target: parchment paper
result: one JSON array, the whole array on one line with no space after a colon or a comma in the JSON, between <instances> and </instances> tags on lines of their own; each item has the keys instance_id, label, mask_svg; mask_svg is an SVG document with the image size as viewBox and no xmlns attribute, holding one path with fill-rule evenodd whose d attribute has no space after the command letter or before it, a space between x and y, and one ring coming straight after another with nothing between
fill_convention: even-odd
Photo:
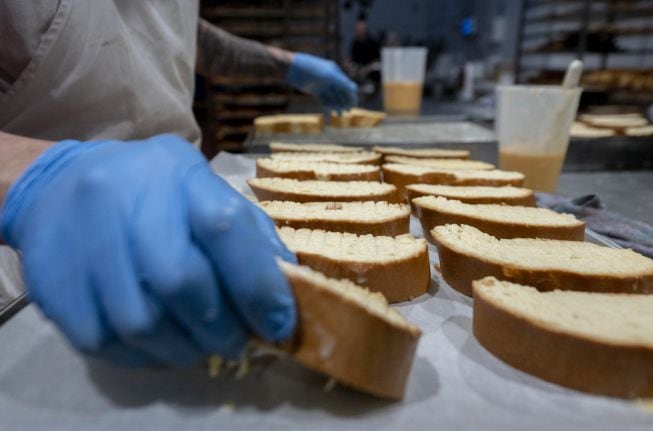
<instances>
[{"instance_id":1,"label":"parchment paper","mask_svg":"<svg viewBox=\"0 0 653 431\"><path fill-rule=\"evenodd\" d=\"M84 359L69 348L53 326L42 319L33 306L26 308L0 328L0 430L227 430L253 429L370 430L546 430L653 430L653 413L632 402L583 394L548 383L518 371L498 360L477 343L471 333L471 300L452 290L435 273L429 294L397 306L400 312L423 330L405 400L391 404L339 386L330 392L323 392L325 377L306 370L288 359L256 361L250 373L240 380L224 372L218 379L208 379L206 368L142 370L120 369ZM213 166L237 187L247 191L244 181L254 173L254 160L225 154L213 161ZM415 235L422 234L414 219L411 228ZM438 261L435 252L431 249L432 261Z\"/></svg>"}]
</instances>

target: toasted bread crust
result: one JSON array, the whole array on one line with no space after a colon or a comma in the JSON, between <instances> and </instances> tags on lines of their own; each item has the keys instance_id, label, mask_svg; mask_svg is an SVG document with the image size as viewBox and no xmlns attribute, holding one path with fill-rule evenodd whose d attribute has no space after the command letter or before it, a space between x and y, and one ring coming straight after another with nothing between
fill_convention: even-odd
<instances>
[{"instance_id":1,"label":"toasted bread crust","mask_svg":"<svg viewBox=\"0 0 653 431\"><path fill-rule=\"evenodd\" d=\"M478 341L490 352L509 364L523 371L548 381L578 390L600 395L629 398L653 396L653 351L649 349L612 345L567 333L554 331L510 312L497 306L481 294L474 294L473 314L473 332Z\"/></svg>"},{"instance_id":2,"label":"toasted bread crust","mask_svg":"<svg viewBox=\"0 0 653 431\"><path fill-rule=\"evenodd\" d=\"M439 152L430 154L422 152L415 152L415 149L405 149L390 147L373 146L373 151L383 155L384 161L386 156L391 155L404 156L418 158L432 158L455 159L470 159L470 152L466 150L433 149L436 150L444 150L444 152Z\"/></svg>"},{"instance_id":3,"label":"toasted bread crust","mask_svg":"<svg viewBox=\"0 0 653 431\"><path fill-rule=\"evenodd\" d=\"M630 293L649 294L653 293L653 274L647 275L634 275L627 277L608 277L601 275L580 274L562 270L543 269L539 270L526 269L494 262L488 257L479 258L458 252L439 241L435 235L431 232L440 260L440 270L444 279L451 287L468 296L472 296L472 282L488 276L492 276L498 279L535 287L540 291L561 290L570 290L603 293Z\"/></svg>"},{"instance_id":4,"label":"toasted bread crust","mask_svg":"<svg viewBox=\"0 0 653 431\"><path fill-rule=\"evenodd\" d=\"M329 202L336 201L343 202L366 201L386 201L392 203L401 203L402 201L398 196L397 189L369 196L350 196L346 195L338 196L311 195L297 192L263 188L248 182L250 187L259 201L264 201L268 200L303 202Z\"/></svg>"},{"instance_id":5,"label":"toasted bread crust","mask_svg":"<svg viewBox=\"0 0 653 431\"><path fill-rule=\"evenodd\" d=\"M430 282L430 273L428 252L426 246L421 252L406 259L387 263L366 263L337 260L316 253L296 252L299 263L310 267L332 278L339 279L348 279L361 286L366 287L371 291L382 293L390 303L405 301L421 296L428 290Z\"/></svg>"},{"instance_id":6,"label":"toasted bread crust","mask_svg":"<svg viewBox=\"0 0 653 431\"><path fill-rule=\"evenodd\" d=\"M417 328L408 329L394 325L374 315L354 302L327 289L317 288L308 280L293 273L286 273L294 293L298 311L298 323L295 337L291 349L293 357L304 366L333 377L339 382L383 398L398 399L403 398L420 334Z\"/></svg>"},{"instance_id":7,"label":"toasted bread crust","mask_svg":"<svg viewBox=\"0 0 653 431\"><path fill-rule=\"evenodd\" d=\"M381 179L380 168L369 172L349 173L334 173L323 176L318 175L315 171L309 168L303 168L298 166L296 170L287 171L273 170L268 169L257 162L256 167L256 178L272 177L287 178L301 180L318 180L341 181L380 181Z\"/></svg>"},{"instance_id":8,"label":"toasted bread crust","mask_svg":"<svg viewBox=\"0 0 653 431\"><path fill-rule=\"evenodd\" d=\"M527 219L522 223L518 223L503 221L497 221L461 214L436 210L412 201L411 205L415 208L416 215L419 219L427 240L431 243L435 243L430 232L434 227L449 224L462 224L472 226L497 238L542 238L575 241L583 241L585 224L582 222L572 225L551 226L530 224Z\"/></svg>"},{"instance_id":9,"label":"toasted bread crust","mask_svg":"<svg viewBox=\"0 0 653 431\"><path fill-rule=\"evenodd\" d=\"M402 194L407 200L409 196L406 188L408 185L420 183L427 184L455 185L464 186L503 186L510 185L520 187L523 183L523 179L471 178L466 179L457 177L454 171L445 171L431 172L423 174L411 174L399 172L389 169L382 165L383 181L395 185Z\"/></svg>"},{"instance_id":10,"label":"toasted bread crust","mask_svg":"<svg viewBox=\"0 0 653 431\"><path fill-rule=\"evenodd\" d=\"M333 144L300 144L277 142L272 142L270 145L270 149L271 153L286 152L309 153L338 153L343 152L347 153L352 152L360 152L365 151L365 147L348 146Z\"/></svg>"},{"instance_id":11,"label":"toasted bread crust","mask_svg":"<svg viewBox=\"0 0 653 431\"><path fill-rule=\"evenodd\" d=\"M305 228L315 230L323 230L335 232L343 232L361 235L369 234L377 236L387 236L394 237L400 235L409 233L410 214L379 222L365 222L354 220L349 221L333 220L307 220L273 219L279 228L286 226L298 229Z\"/></svg>"},{"instance_id":12,"label":"toasted bread crust","mask_svg":"<svg viewBox=\"0 0 653 431\"><path fill-rule=\"evenodd\" d=\"M359 154L359 160L345 158L341 159L336 158L339 155L353 154L351 153L323 153L294 151L285 152L273 151L270 158L283 160L285 156L292 155L298 155L296 156L306 155L310 157L315 156L319 158L313 160L319 160L320 153L325 155L324 162L343 164L375 165L376 166L380 165L381 155L373 152L361 151ZM326 156L330 156L331 155L335 157L329 160ZM301 161L302 159L290 159Z\"/></svg>"},{"instance_id":13,"label":"toasted bread crust","mask_svg":"<svg viewBox=\"0 0 653 431\"><path fill-rule=\"evenodd\" d=\"M293 133L320 133L324 125L324 120L322 114L274 114L257 117L254 121L255 130L257 134Z\"/></svg>"},{"instance_id":14,"label":"toasted bread crust","mask_svg":"<svg viewBox=\"0 0 653 431\"><path fill-rule=\"evenodd\" d=\"M533 192L528 195L520 196L488 197L489 196L451 196L426 193L421 192L412 188L408 185L406 188L406 193L410 201L415 198L426 196L442 196L449 199L449 198L458 200L465 203L476 204L501 204L519 206L527 206L531 207L535 206L535 197Z\"/></svg>"}]
</instances>

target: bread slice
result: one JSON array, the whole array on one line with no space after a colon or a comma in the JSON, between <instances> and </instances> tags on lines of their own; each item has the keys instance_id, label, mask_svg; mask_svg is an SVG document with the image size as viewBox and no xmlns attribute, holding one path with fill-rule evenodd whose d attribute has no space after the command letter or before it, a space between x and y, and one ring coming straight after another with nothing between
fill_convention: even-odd
<instances>
[{"instance_id":1,"label":"bread slice","mask_svg":"<svg viewBox=\"0 0 653 431\"><path fill-rule=\"evenodd\" d=\"M362 147L338 145L338 144L317 143L311 144L301 144L277 142L270 142L270 150L272 153L283 152L312 153L343 153L360 152L366 149Z\"/></svg>"},{"instance_id":2,"label":"bread slice","mask_svg":"<svg viewBox=\"0 0 653 431\"><path fill-rule=\"evenodd\" d=\"M383 295L371 292L347 280L337 280L329 278L307 267L281 262L280 266L290 283L297 303L298 323L294 339L290 347L292 357L304 366L332 377L342 384L383 398L398 399L403 398L421 331L415 326L410 324L396 311L389 307Z\"/></svg>"},{"instance_id":3,"label":"bread slice","mask_svg":"<svg viewBox=\"0 0 653 431\"><path fill-rule=\"evenodd\" d=\"M410 212L408 205L369 201L363 202L313 202L301 203L285 201L265 201L258 204L275 222L280 227L287 226L295 228L320 229L336 232L346 232L361 235L367 234L392 237L409 233Z\"/></svg>"},{"instance_id":4,"label":"bread slice","mask_svg":"<svg viewBox=\"0 0 653 431\"><path fill-rule=\"evenodd\" d=\"M378 182L352 181L331 182L327 181L303 181L281 178L256 178L247 181L249 185L259 200L274 200L302 202L323 202L384 201L398 203L399 199L396 187L392 185Z\"/></svg>"},{"instance_id":5,"label":"bread slice","mask_svg":"<svg viewBox=\"0 0 653 431\"><path fill-rule=\"evenodd\" d=\"M281 239L297 257L300 264L308 266L330 277L339 279L346 278L373 291L382 293L390 303L410 300L427 292L430 282L429 259L426 240L416 239L407 234L396 237L364 235L360 236L354 234L305 229L296 230L289 227L283 227L278 230Z\"/></svg>"},{"instance_id":6,"label":"bread slice","mask_svg":"<svg viewBox=\"0 0 653 431\"><path fill-rule=\"evenodd\" d=\"M293 133L319 133L323 131L324 120L322 114L278 114L272 115L258 116L254 121L255 130L257 134Z\"/></svg>"},{"instance_id":7,"label":"bread slice","mask_svg":"<svg viewBox=\"0 0 653 431\"><path fill-rule=\"evenodd\" d=\"M444 225L432 229L431 234L437 246L443 278L453 288L467 295L472 295L472 281L491 276L504 280L533 286L542 291L561 289L607 293L653 293L653 260L628 249L614 249L585 242L542 239L498 239L473 227L464 225Z\"/></svg>"},{"instance_id":8,"label":"bread slice","mask_svg":"<svg viewBox=\"0 0 653 431\"><path fill-rule=\"evenodd\" d=\"M600 128L621 129L646 126L648 124L648 120L639 114L623 114L597 115L586 114L580 116L580 120L586 124L592 127Z\"/></svg>"},{"instance_id":9,"label":"bread slice","mask_svg":"<svg viewBox=\"0 0 653 431\"><path fill-rule=\"evenodd\" d=\"M514 367L548 381L578 390L595 394L628 398L653 396L653 295L621 294L605 294L564 291L540 292L536 288L511 283L488 277L474 283L473 332L478 341L493 354Z\"/></svg>"},{"instance_id":10,"label":"bread slice","mask_svg":"<svg viewBox=\"0 0 653 431\"><path fill-rule=\"evenodd\" d=\"M377 153L363 151L361 152L325 153L280 152L272 153L269 157L275 160L310 162L322 162L346 164L359 164L380 165L381 155Z\"/></svg>"},{"instance_id":11,"label":"bread slice","mask_svg":"<svg viewBox=\"0 0 653 431\"><path fill-rule=\"evenodd\" d=\"M334 111L331 112L330 117L330 125L337 128L350 127L356 127L367 128L374 127L381 123L386 117L385 112L368 110L360 108L353 108L348 111L345 111L339 114Z\"/></svg>"},{"instance_id":12,"label":"bread slice","mask_svg":"<svg viewBox=\"0 0 653 431\"><path fill-rule=\"evenodd\" d=\"M638 127L634 127L625 129L625 135L628 136L649 136L653 135L653 125L648 125L646 126Z\"/></svg>"},{"instance_id":13,"label":"bread slice","mask_svg":"<svg viewBox=\"0 0 653 431\"><path fill-rule=\"evenodd\" d=\"M418 149L408 149L395 147L375 146L372 150L384 156L392 155L412 157L413 158L430 158L438 159L442 158L461 159L468 159L471 153L467 150L457 150L436 148Z\"/></svg>"},{"instance_id":14,"label":"bread slice","mask_svg":"<svg viewBox=\"0 0 653 431\"><path fill-rule=\"evenodd\" d=\"M485 186L457 186L441 185L419 184L411 184L406 187L407 194L411 200L417 197L426 196L441 196L450 199L455 199L465 203L476 204L500 204L526 206L535 206L535 201L534 192L529 189L510 186L495 187Z\"/></svg>"},{"instance_id":15,"label":"bread slice","mask_svg":"<svg viewBox=\"0 0 653 431\"><path fill-rule=\"evenodd\" d=\"M548 209L531 207L501 205L497 204L469 204L454 200L450 200L443 197L426 196L413 199L412 203L428 240L434 242L428 233L436 226L451 224L460 224L469 225L498 238L544 238L574 241L583 241L585 223L577 219L572 214L560 214Z\"/></svg>"},{"instance_id":16,"label":"bread slice","mask_svg":"<svg viewBox=\"0 0 653 431\"><path fill-rule=\"evenodd\" d=\"M581 122L574 122L571 127L570 132L570 136L578 138L599 138L615 136L617 134L613 129L599 128L589 126Z\"/></svg>"},{"instance_id":17,"label":"bread slice","mask_svg":"<svg viewBox=\"0 0 653 431\"><path fill-rule=\"evenodd\" d=\"M292 178L300 180L348 181L380 181L381 178L379 166L352 164L343 164L323 162L308 162L289 160L281 160L269 158L259 158L256 163L256 176L260 178L267 177Z\"/></svg>"},{"instance_id":18,"label":"bread slice","mask_svg":"<svg viewBox=\"0 0 653 431\"><path fill-rule=\"evenodd\" d=\"M522 186L524 179L524 175L518 172L497 170L457 170L439 169L430 167L406 165L402 164L384 164L382 167L383 177L384 181L394 185L399 189L402 194L406 195L406 186L420 183L442 185L479 186L504 186L508 185L517 186Z\"/></svg>"},{"instance_id":19,"label":"bread slice","mask_svg":"<svg viewBox=\"0 0 653 431\"><path fill-rule=\"evenodd\" d=\"M394 163L407 165L428 167L440 169L457 170L491 170L495 169L495 166L489 163L472 160L448 159L435 159L419 158L400 156L395 156L389 155L384 157L387 163Z\"/></svg>"}]
</instances>

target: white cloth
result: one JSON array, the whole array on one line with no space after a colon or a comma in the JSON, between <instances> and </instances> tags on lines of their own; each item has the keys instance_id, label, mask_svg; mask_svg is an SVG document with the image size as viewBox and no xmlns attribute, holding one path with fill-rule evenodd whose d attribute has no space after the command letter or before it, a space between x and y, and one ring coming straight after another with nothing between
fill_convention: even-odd
<instances>
[{"instance_id":1,"label":"white cloth","mask_svg":"<svg viewBox=\"0 0 653 431\"><path fill-rule=\"evenodd\" d=\"M192 113L199 1L192 0L2 0L0 7L0 130L24 136L51 140L138 139L162 133L175 133L198 145L201 133ZM17 256L6 247L0 247L0 307L23 289Z\"/></svg>"},{"instance_id":2,"label":"white cloth","mask_svg":"<svg viewBox=\"0 0 653 431\"><path fill-rule=\"evenodd\" d=\"M176 133L197 144L200 139L199 128L192 114L198 13L198 0L60 0L51 20L46 16L32 22L32 28L26 28L22 17L39 14L33 8L51 3L40 1L4 0L0 13L12 15L0 20L4 24L15 22L13 31L2 30L2 44L26 44L32 53L30 61L11 86L0 94L0 127L3 131L31 137L54 140L70 138L86 140L95 139L139 139L166 132Z\"/></svg>"}]
</instances>

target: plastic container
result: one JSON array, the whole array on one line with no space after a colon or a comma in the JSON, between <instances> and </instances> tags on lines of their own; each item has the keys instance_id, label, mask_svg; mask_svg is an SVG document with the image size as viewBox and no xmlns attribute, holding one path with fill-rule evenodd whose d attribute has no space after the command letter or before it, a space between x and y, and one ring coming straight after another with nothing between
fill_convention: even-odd
<instances>
[{"instance_id":1,"label":"plastic container","mask_svg":"<svg viewBox=\"0 0 653 431\"><path fill-rule=\"evenodd\" d=\"M499 145L499 162L501 169L519 171L525 175L525 187L544 192L555 192L569 142L569 131L576 114L582 89L578 88L569 89L558 86L497 86L497 115L495 127Z\"/></svg>"},{"instance_id":2,"label":"plastic container","mask_svg":"<svg viewBox=\"0 0 653 431\"><path fill-rule=\"evenodd\" d=\"M384 109L390 115L419 115L420 111L424 79L427 49L423 47L403 47L399 48L383 48L381 53Z\"/></svg>"}]
</instances>

